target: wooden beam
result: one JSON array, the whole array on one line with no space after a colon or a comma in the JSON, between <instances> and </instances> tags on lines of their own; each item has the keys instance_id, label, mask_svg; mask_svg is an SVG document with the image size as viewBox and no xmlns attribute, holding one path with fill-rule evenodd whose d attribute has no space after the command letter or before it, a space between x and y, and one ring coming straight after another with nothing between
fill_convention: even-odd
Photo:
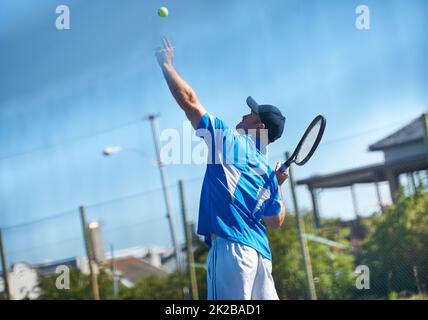
<instances>
[{"instance_id":1,"label":"wooden beam","mask_svg":"<svg viewBox=\"0 0 428 320\"><path fill-rule=\"evenodd\" d=\"M387 170L386 173L387 178L389 185L390 192L392 201L394 204L396 201L396 199L399 192L399 181L398 177L395 172L391 170Z\"/></svg>"}]
</instances>

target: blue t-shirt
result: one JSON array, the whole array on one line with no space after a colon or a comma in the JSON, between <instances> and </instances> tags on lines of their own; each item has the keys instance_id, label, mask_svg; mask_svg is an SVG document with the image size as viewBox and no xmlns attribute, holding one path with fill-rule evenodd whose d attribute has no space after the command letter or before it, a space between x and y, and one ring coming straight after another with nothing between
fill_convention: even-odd
<instances>
[{"instance_id":1,"label":"blue t-shirt","mask_svg":"<svg viewBox=\"0 0 428 320\"><path fill-rule=\"evenodd\" d=\"M201 119L196 131L196 135L204 139L208 146L208 162L201 193L199 212L198 234L204 236L206 244L211 245L210 233L213 233L228 240L246 245L253 248L265 257L271 261L271 254L265 228L261 221L262 216L274 216L279 214L281 210L281 203L276 176L274 171L268 164L263 146L251 134L240 134L236 131L227 127L224 122L206 112Z\"/></svg>"}]
</instances>

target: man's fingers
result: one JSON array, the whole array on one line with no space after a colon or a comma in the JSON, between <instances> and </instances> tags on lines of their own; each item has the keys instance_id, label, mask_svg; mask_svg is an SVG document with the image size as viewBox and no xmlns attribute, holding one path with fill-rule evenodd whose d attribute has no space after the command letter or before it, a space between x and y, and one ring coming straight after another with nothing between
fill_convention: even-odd
<instances>
[{"instance_id":1,"label":"man's fingers","mask_svg":"<svg viewBox=\"0 0 428 320\"><path fill-rule=\"evenodd\" d=\"M275 171L278 171L281 165L281 162L277 162L276 166L275 167Z\"/></svg>"},{"instance_id":2,"label":"man's fingers","mask_svg":"<svg viewBox=\"0 0 428 320\"><path fill-rule=\"evenodd\" d=\"M168 45L168 48L172 49L173 47L171 41L167 38L165 36L165 39Z\"/></svg>"},{"instance_id":3,"label":"man's fingers","mask_svg":"<svg viewBox=\"0 0 428 320\"><path fill-rule=\"evenodd\" d=\"M161 37L164 48L165 49L167 49L169 46L167 40L165 36L163 36Z\"/></svg>"},{"instance_id":4,"label":"man's fingers","mask_svg":"<svg viewBox=\"0 0 428 320\"><path fill-rule=\"evenodd\" d=\"M164 36L160 37L162 38L162 41L165 49L173 49L171 41L166 37Z\"/></svg>"},{"instance_id":5,"label":"man's fingers","mask_svg":"<svg viewBox=\"0 0 428 320\"><path fill-rule=\"evenodd\" d=\"M159 57L162 56L164 56L166 51L164 50L166 49L161 49L156 51L155 50L155 55Z\"/></svg>"}]
</instances>

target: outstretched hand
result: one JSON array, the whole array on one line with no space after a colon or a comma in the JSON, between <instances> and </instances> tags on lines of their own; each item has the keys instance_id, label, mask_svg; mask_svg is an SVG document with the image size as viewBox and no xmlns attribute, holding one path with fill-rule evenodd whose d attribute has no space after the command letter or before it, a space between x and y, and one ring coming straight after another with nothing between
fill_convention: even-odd
<instances>
[{"instance_id":1,"label":"outstretched hand","mask_svg":"<svg viewBox=\"0 0 428 320\"><path fill-rule=\"evenodd\" d=\"M162 37L163 47L160 47L156 49L156 53L155 54L157 58L159 64L162 68L165 64L169 65L172 65L174 52L174 49L170 41L170 40L165 37Z\"/></svg>"}]
</instances>

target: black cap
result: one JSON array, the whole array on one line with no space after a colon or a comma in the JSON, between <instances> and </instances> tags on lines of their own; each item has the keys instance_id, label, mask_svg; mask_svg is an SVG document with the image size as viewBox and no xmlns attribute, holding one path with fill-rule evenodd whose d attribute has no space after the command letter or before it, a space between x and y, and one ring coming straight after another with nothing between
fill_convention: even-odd
<instances>
[{"instance_id":1,"label":"black cap","mask_svg":"<svg viewBox=\"0 0 428 320\"><path fill-rule=\"evenodd\" d=\"M273 142L279 138L280 138L282 134L284 129L285 119L286 119L278 108L272 105L259 105L250 95L246 101L248 105L252 111L258 114L261 120L265 125L268 130L268 134L269 142Z\"/></svg>"}]
</instances>

